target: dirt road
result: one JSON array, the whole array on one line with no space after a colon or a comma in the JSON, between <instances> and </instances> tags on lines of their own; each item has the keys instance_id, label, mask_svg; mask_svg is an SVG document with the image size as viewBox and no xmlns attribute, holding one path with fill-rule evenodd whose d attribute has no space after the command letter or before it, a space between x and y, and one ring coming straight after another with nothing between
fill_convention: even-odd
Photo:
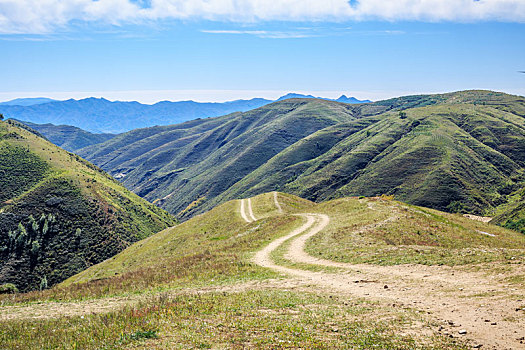
<instances>
[{"instance_id":1,"label":"dirt road","mask_svg":"<svg viewBox=\"0 0 525 350\"><path fill-rule=\"evenodd\" d=\"M275 240L255 255L254 262L260 265L302 280L306 283L314 284L326 292L341 293L375 300L400 307L411 307L431 315L436 322L436 328L445 335L469 339L472 346L499 349L525 349L523 342L525 335L525 318L520 308L524 303L514 295L512 290L481 273L460 271L451 267L414 265L384 266L359 264L355 265L314 258L304 251L307 240L321 231L330 223L328 215L307 213L301 215L305 221L303 225L285 236ZM292 240L283 257L291 263L287 266L278 265L271 259L271 254L288 240ZM295 267L293 263L298 263L342 269L338 273L324 272L317 272Z\"/></svg>"}]
</instances>

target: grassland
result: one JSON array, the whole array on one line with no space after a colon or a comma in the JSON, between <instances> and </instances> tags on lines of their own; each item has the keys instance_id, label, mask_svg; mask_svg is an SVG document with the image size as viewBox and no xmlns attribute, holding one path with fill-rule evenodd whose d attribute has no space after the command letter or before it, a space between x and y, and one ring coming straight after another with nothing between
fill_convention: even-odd
<instances>
[{"instance_id":1,"label":"grassland","mask_svg":"<svg viewBox=\"0 0 525 350\"><path fill-rule=\"evenodd\" d=\"M476 264L512 264L525 262L525 236L520 233L466 218L459 214L444 213L431 209L412 206L394 201L378 198L374 199L343 199L322 203L315 208L321 213L330 213L333 223L310 241L307 250L311 255L322 257L329 260L358 264L363 263L383 265L411 264L456 266ZM352 211L352 217L347 215Z\"/></svg>"},{"instance_id":2,"label":"grassland","mask_svg":"<svg viewBox=\"0 0 525 350\"><path fill-rule=\"evenodd\" d=\"M5 324L0 332L0 344L7 345L12 349L41 349L45 348L68 349L80 348L84 349L153 348L175 349L196 348L308 348L327 349L331 348L364 349L376 348L387 349L463 349L462 345L444 337L426 337L403 333L402 329L421 318L409 310L394 310L390 308L382 308L362 300L351 300L304 292L299 293L276 290L265 290L236 293L212 293L194 296L164 297L148 301L134 307L102 315L89 315L65 319L38 321L18 321Z\"/></svg>"},{"instance_id":3,"label":"grassland","mask_svg":"<svg viewBox=\"0 0 525 350\"><path fill-rule=\"evenodd\" d=\"M425 281L401 282L390 276L388 282L390 289L383 289L382 282L350 283L348 293L308 279L289 278L281 273L260 267L253 262L253 253L305 223L300 213L329 214L330 225L306 242L308 254L336 262L357 264L357 269L378 267L388 272L391 266L408 269L424 266L441 271L436 278L453 266L455 272L487 279L499 292L497 300L489 294L480 297L477 286L462 297L450 291L449 279L431 284L434 297L443 302L458 301L457 305L502 302L517 295L504 296L499 288L510 290L522 285L525 237L519 233L496 226L470 220L462 216L404 204L388 198L346 198L317 204L289 195L279 193L278 198L284 213L277 211L272 192L250 199L257 221L249 223L241 219L239 201L228 202L212 210L136 243L114 257L94 266L47 291L1 297L4 315L18 308L45 307L48 303L50 316L40 320L17 317L1 321L0 347L17 348L87 348L319 348L461 349L473 345L463 337L447 335L437 330L448 324L438 317L434 308L431 314L400 300L425 300ZM286 254L280 252L279 264L303 271L313 270L327 277L354 278L336 269L327 269L286 261ZM119 299L125 300L114 311L92 314L88 305ZM73 304L81 311L75 315L62 318L57 310ZM412 299L412 293L394 285L411 286L419 282L421 298ZM377 284L382 293L399 295L400 301L392 301L391 297L369 297L367 293L374 293ZM360 280L372 279L361 271Z\"/></svg>"}]
</instances>

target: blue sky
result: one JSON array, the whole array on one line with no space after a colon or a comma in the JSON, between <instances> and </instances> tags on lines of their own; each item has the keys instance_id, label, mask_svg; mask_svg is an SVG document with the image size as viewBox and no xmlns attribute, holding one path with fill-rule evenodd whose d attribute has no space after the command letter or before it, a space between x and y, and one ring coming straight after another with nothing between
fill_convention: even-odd
<instances>
[{"instance_id":1,"label":"blue sky","mask_svg":"<svg viewBox=\"0 0 525 350\"><path fill-rule=\"evenodd\" d=\"M274 98L291 91L334 97L345 94L363 98L378 99L407 94L441 92L469 89L489 89L525 95L525 69L525 4L523 0L476 0L471 10L460 11L452 5L436 10L436 0L400 0L394 11L374 5L377 0L364 0L351 4L338 0L318 0L315 4L324 6L297 9L297 0L274 0L272 8L264 8L262 0L245 0L250 7L237 5L241 1L212 0L218 7L204 8L183 7L186 0L156 0L162 4L126 0L72 1L90 6L94 3L106 4L103 9L90 10L73 8L56 12L57 0L39 0L50 3L31 16L18 14L25 9L6 0L0 0L0 54L1 73L0 99L43 96L62 99L101 96L111 99L134 100L149 103L164 99L177 100L221 101L239 98L264 97ZM476 8L477 3L487 3L498 7ZM414 8L423 2L429 8ZM181 5L174 10L165 4Z\"/></svg>"}]
</instances>

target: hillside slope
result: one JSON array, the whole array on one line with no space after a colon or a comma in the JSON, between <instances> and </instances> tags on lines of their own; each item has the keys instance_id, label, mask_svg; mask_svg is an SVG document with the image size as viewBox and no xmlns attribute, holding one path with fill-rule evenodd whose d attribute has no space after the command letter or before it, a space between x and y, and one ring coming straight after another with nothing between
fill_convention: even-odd
<instances>
[{"instance_id":1,"label":"hillside slope","mask_svg":"<svg viewBox=\"0 0 525 350\"><path fill-rule=\"evenodd\" d=\"M169 126L136 130L104 143L83 149L79 153L120 179L131 190L182 218L186 218L228 200L274 190L284 191L317 201L349 195L366 195L392 194L401 200L442 210L466 212L487 215L499 215L498 223L505 224L511 217L504 205L513 202L525 183L525 98L487 91L463 91L449 94L410 96L367 104L348 105L335 102L307 99L291 99L271 104L252 111ZM515 214L514 206L506 206Z\"/></svg>"},{"instance_id":2,"label":"hillside slope","mask_svg":"<svg viewBox=\"0 0 525 350\"><path fill-rule=\"evenodd\" d=\"M0 283L14 283L21 291L25 291L53 285L80 271L117 253L136 241L174 224L174 220L170 215L123 188L120 184L96 167L77 156L61 149L42 138L32 130L14 121L0 122Z\"/></svg>"},{"instance_id":3,"label":"hillside slope","mask_svg":"<svg viewBox=\"0 0 525 350\"><path fill-rule=\"evenodd\" d=\"M165 230L134 244L114 257L89 268L63 282L58 288L93 282L95 289L116 291L128 288L143 288L171 282L178 279L195 278L207 283L212 279L226 280L232 278L241 280L250 276L257 277L252 266L237 266L217 265L215 271L209 269L211 262L243 259L243 255L266 245L271 237L277 237L299 226L305 219L295 214L306 213L328 214L332 219L332 225L315 241L308 245L312 251L320 251L324 257L337 261L350 261L358 263L381 263L385 265L396 265L409 263L459 265L502 261L506 261L512 252L521 259L525 257L525 236L507 229L469 219L457 214L451 214L409 205L382 197L363 198L347 197L317 204L286 193L264 193L250 199L250 204L245 200L232 200L175 227ZM375 230L370 230L361 235L362 242L357 242L353 228L373 224ZM463 255L460 251L474 249L481 255L475 257ZM180 271L171 274L169 266L179 266ZM495 236L489 236L479 231L488 232ZM247 214L251 210L254 220ZM420 254L421 249L425 250L425 254ZM384 222L388 217L395 217Z\"/></svg>"},{"instance_id":4,"label":"hillside slope","mask_svg":"<svg viewBox=\"0 0 525 350\"><path fill-rule=\"evenodd\" d=\"M103 168L107 169L127 187L136 193L170 211L185 216L193 214L197 210L209 209L215 204L211 200L266 162L275 155L301 139L325 127L354 119L354 106L322 100L291 99L243 113L237 113L222 117L190 122L173 126L141 129L120 135L107 142L80 150L79 154L90 159ZM189 205L194 201L205 206Z\"/></svg>"}]
</instances>

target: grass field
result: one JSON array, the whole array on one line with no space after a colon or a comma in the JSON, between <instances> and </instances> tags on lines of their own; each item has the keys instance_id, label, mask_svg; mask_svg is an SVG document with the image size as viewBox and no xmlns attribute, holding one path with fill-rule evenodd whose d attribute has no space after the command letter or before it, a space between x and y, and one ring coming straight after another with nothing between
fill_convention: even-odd
<instances>
[{"instance_id":1,"label":"grass field","mask_svg":"<svg viewBox=\"0 0 525 350\"><path fill-rule=\"evenodd\" d=\"M473 302L492 303L519 298L519 292L509 291L523 285L525 235L499 227L471 220L457 214L449 214L396 202L389 198L345 198L318 204L280 193L278 199L284 213L276 210L273 194L267 193L251 199L254 214L258 221L246 223L240 215L240 201L231 201L179 225L138 242L114 257L94 266L47 291L0 297L3 315L11 315L18 310L41 309L38 320L24 317L23 312L1 321L0 348L80 348L84 349L115 348L252 348L460 349L472 346L472 339L440 331L447 324L435 309L428 312L421 306L408 304L402 294L405 287L392 291L401 299L395 303L374 292L376 282L351 284L347 293L316 282L289 276L255 265L253 255L269 243L304 224L300 213L329 214L330 224L307 242L306 250L310 255L336 262L388 269L397 265L406 268L424 266L445 271L452 266L456 272L477 276L480 271L488 276L498 291L457 295L448 284L436 289L443 301L469 305ZM353 277L337 268L329 268L286 261L286 243L273 254L278 264L296 269L332 276ZM97 311L91 306L112 301L124 300L104 312ZM522 321L509 319L497 323L512 329ZM79 309L76 314L61 316L61 309ZM510 285L508 296L499 290ZM413 286L409 282L400 280L400 286ZM368 278L361 272L359 279ZM396 280L391 275L388 284Z\"/></svg>"}]
</instances>

